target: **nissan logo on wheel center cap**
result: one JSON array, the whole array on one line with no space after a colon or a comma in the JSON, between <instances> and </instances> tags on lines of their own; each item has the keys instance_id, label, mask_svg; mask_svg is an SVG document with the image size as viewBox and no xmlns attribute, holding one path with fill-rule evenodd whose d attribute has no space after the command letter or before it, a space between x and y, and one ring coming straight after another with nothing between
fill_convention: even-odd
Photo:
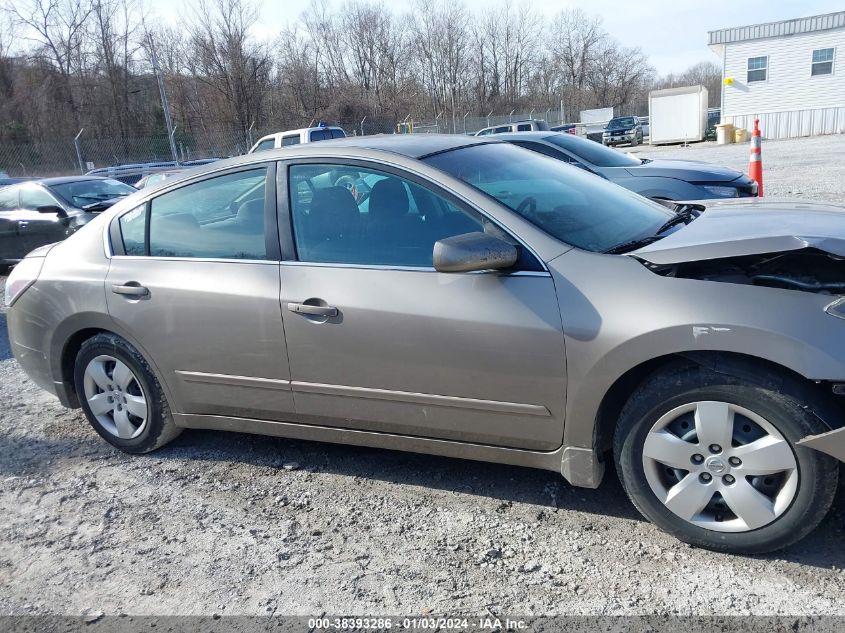
<instances>
[{"instance_id":1,"label":"nissan logo on wheel center cap","mask_svg":"<svg viewBox=\"0 0 845 633\"><path fill-rule=\"evenodd\" d=\"M716 456L711 456L705 461L705 465L707 469L711 472L715 474L721 474L727 470L727 466L725 462L720 457Z\"/></svg>"}]
</instances>

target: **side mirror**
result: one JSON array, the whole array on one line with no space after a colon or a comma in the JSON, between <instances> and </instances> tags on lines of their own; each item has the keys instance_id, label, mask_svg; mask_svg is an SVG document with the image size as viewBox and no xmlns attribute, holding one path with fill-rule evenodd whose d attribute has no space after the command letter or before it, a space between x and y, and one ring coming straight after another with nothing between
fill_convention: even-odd
<instances>
[{"instance_id":1,"label":"side mirror","mask_svg":"<svg viewBox=\"0 0 845 633\"><path fill-rule=\"evenodd\" d=\"M42 206L38 206L36 209L37 212L45 214L56 214L62 216L66 213L62 208L57 205L44 205Z\"/></svg>"},{"instance_id":2,"label":"side mirror","mask_svg":"<svg viewBox=\"0 0 845 633\"><path fill-rule=\"evenodd\" d=\"M434 268L439 272L464 272L510 268L515 264L518 258L517 248L508 242L481 232L473 232L437 240L434 246L433 255Z\"/></svg>"}]
</instances>

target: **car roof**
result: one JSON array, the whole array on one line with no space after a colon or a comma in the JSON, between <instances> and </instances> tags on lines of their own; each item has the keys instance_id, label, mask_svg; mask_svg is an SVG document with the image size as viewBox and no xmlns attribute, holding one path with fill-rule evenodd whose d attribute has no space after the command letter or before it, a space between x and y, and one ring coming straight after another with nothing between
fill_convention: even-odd
<instances>
[{"instance_id":1,"label":"car roof","mask_svg":"<svg viewBox=\"0 0 845 633\"><path fill-rule=\"evenodd\" d=\"M81 176L51 177L43 178L27 181L29 183L40 184L46 186L57 185L88 181L100 181L108 179L98 176ZM25 183L17 183L21 185Z\"/></svg>"},{"instance_id":2,"label":"car roof","mask_svg":"<svg viewBox=\"0 0 845 633\"><path fill-rule=\"evenodd\" d=\"M260 141L281 136L299 134L306 132L318 130L335 129L343 130L343 128L339 126L323 126L321 127L312 127L281 131L272 133L264 136L259 139Z\"/></svg>"}]
</instances>

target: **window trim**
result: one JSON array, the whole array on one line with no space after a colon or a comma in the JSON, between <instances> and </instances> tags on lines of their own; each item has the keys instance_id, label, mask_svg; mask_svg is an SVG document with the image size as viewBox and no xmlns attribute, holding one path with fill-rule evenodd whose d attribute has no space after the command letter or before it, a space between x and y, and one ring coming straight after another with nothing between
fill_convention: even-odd
<instances>
[{"instance_id":1,"label":"window trim","mask_svg":"<svg viewBox=\"0 0 845 633\"><path fill-rule=\"evenodd\" d=\"M156 191L128 209L117 214L110 220L105 236L106 255L109 259L113 257L165 261L267 263L277 264L281 259L276 193L276 160L263 162L250 162L236 166L204 173L189 181L180 181ZM150 255L149 233L152 201L161 196L176 190L216 178L242 172L252 171L261 168L266 169L265 180L264 215L265 259L258 260L237 258L189 257L179 256L171 257ZM145 255L126 255L120 225L120 219L143 204L145 208Z\"/></svg>"},{"instance_id":2,"label":"window trim","mask_svg":"<svg viewBox=\"0 0 845 633\"><path fill-rule=\"evenodd\" d=\"M405 168L368 159L323 156L319 157L300 158L278 161L277 180L284 180L284 190L279 186L278 207L280 238L282 245L281 263L285 265L312 266L363 269L394 270L426 272L438 272L432 267L418 267L399 265L355 264L327 262L307 262L299 260L296 251L292 212L288 186L291 167L310 164L346 165L383 172L401 178L426 189L469 214L479 216L492 223L521 247L527 255L534 259L542 270L538 271L518 270L507 272L496 270L491 273L512 275L520 273L541 276L550 276L548 268L542 258L525 242L487 213L455 194L438 183ZM478 271L484 274L491 274L485 271ZM449 273L453 274L469 274L467 273Z\"/></svg>"},{"instance_id":3,"label":"window trim","mask_svg":"<svg viewBox=\"0 0 845 633\"><path fill-rule=\"evenodd\" d=\"M769 79L768 69L769 71L769 54L764 55L755 55L746 58L746 84L768 83ZM749 69L749 62L753 59L759 59L761 58L765 58L766 62L765 68L761 68ZM751 81L748 77L749 72L759 71L761 70L765 70L765 79Z\"/></svg>"},{"instance_id":4,"label":"window trim","mask_svg":"<svg viewBox=\"0 0 845 633\"><path fill-rule=\"evenodd\" d=\"M835 76L835 67L837 47L835 46L824 46L824 47L810 50L810 78L827 77ZM813 59L814 52L823 50L833 50L833 55L831 61L819 62L814 62ZM825 64L830 62L831 66L831 70L829 73L819 74L813 74L813 67L817 64Z\"/></svg>"}]
</instances>

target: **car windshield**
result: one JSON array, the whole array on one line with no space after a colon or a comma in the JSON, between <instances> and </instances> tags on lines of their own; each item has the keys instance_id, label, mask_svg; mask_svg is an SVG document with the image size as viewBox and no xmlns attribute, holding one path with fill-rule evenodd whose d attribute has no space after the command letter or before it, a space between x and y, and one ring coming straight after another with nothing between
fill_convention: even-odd
<instances>
[{"instance_id":1,"label":"car windshield","mask_svg":"<svg viewBox=\"0 0 845 633\"><path fill-rule=\"evenodd\" d=\"M607 128L609 129L630 128L635 126L635 122L633 117L619 117L611 120L608 124Z\"/></svg>"},{"instance_id":2,"label":"car windshield","mask_svg":"<svg viewBox=\"0 0 845 633\"><path fill-rule=\"evenodd\" d=\"M570 134L557 134L546 138L545 140L556 145L588 163L600 167L628 167L642 165L642 160L631 155L608 147L602 144Z\"/></svg>"},{"instance_id":3,"label":"car windshield","mask_svg":"<svg viewBox=\"0 0 845 633\"><path fill-rule=\"evenodd\" d=\"M510 144L490 143L470 146L433 155L423 160L489 195L554 237L566 243L590 251L603 252L617 245L654 235L673 214L666 208L610 182L565 163Z\"/></svg>"},{"instance_id":4,"label":"car windshield","mask_svg":"<svg viewBox=\"0 0 845 633\"><path fill-rule=\"evenodd\" d=\"M127 196L137 191L134 187L114 179L90 179L50 185L50 189L75 206L84 207L90 204Z\"/></svg>"}]
</instances>

